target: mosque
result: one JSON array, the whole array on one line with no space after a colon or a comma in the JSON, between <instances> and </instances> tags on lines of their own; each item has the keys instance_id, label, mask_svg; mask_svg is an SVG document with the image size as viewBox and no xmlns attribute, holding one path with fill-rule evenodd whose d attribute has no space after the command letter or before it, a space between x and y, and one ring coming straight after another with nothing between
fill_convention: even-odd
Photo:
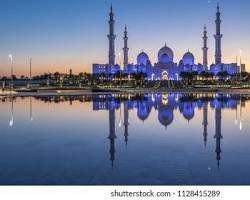
<instances>
[{"instance_id":1,"label":"mosque","mask_svg":"<svg viewBox=\"0 0 250 200\"><path fill-rule=\"evenodd\" d=\"M124 72L122 73L130 75L133 74L142 73L146 74L147 80L155 81L160 80L181 80L180 73L183 72L196 72L199 74L204 71L208 72L212 72L216 76L220 72L227 72L230 76L240 72L240 68L237 63L226 64L222 63L222 57L221 42L222 38L221 29L221 17L220 8L218 4L217 8L215 24L216 24L216 32L214 36L215 40L215 63L208 67L208 50L207 41L208 39L206 26L204 27L203 36L203 59L202 64L196 63L194 55L189 51L185 53L179 63L176 63L174 59L174 53L170 47L165 44L158 52L158 62L153 65L152 64L149 57L146 52L142 51L137 57L137 64L129 64L128 32L125 25L124 38L123 36L124 41L123 56L124 57L123 64L123 71L122 67L115 63L115 42L116 36L114 30L115 22L114 18L114 14L112 6L111 7L109 15L109 32L108 36L109 44L109 60L108 64L93 64L93 68L92 71L94 75L99 75L103 74L107 75L111 79L117 73Z\"/></svg>"}]
</instances>

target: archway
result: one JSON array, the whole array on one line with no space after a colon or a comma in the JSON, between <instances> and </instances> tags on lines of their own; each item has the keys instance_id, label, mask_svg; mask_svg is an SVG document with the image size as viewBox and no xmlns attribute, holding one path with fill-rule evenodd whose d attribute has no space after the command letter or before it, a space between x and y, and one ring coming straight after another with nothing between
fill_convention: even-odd
<instances>
[{"instance_id":1,"label":"archway","mask_svg":"<svg viewBox=\"0 0 250 200\"><path fill-rule=\"evenodd\" d=\"M169 80L168 72L167 71L163 71L162 73L162 77L161 78L163 81L168 80Z\"/></svg>"},{"instance_id":2,"label":"archway","mask_svg":"<svg viewBox=\"0 0 250 200\"><path fill-rule=\"evenodd\" d=\"M156 80L155 79L155 75L156 74L152 73L151 78L152 81Z\"/></svg>"}]
</instances>

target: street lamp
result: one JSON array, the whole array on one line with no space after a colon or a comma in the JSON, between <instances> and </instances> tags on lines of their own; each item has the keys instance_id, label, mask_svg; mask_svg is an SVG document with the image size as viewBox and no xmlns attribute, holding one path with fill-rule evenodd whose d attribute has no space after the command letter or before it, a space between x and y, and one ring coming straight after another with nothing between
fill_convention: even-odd
<instances>
[{"instance_id":1,"label":"street lamp","mask_svg":"<svg viewBox=\"0 0 250 200\"><path fill-rule=\"evenodd\" d=\"M239 127L241 131L242 129L242 98L240 95L240 122L239 126L241 127Z\"/></svg>"},{"instance_id":2,"label":"street lamp","mask_svg":"<svg viewBox=\"0 0 250 200\"><path fill-rule=\"evenodd\" d=\"M240 82L242 78L242 50L240 49L239 53L240 51Z\"/></svg>"},{"instance_id":3,"label":"street lamp","mask_svg":"<svg viewBox=\"0 0 250 200\"><path fill-rule=\"evenodd\" d=\"M10 55L8 56L10 61L10 66L11 64L10 68L11 66L11 90L13 87L13 55L12 54L8 54Z\"/></svg>"},{"instance_id":4,"label":"street lamp","mask_svg":"<svg viewBox=\"0 0 250 200\"><path fill-rule=\"evenodd\" d=\"M30 58L30 80L32 77L32 58Z\"/></svg>"}]
</instances>

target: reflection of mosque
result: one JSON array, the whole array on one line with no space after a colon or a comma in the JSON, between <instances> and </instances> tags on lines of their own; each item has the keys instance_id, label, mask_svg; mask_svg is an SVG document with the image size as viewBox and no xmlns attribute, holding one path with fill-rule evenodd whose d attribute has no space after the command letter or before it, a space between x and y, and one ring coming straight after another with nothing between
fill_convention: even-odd
<instances>
[{"instance_id":1,"label":"reflection of mosque","mask_svg":"<svg viewBox=\"0 0 250 200\"><path fill-rule=\"evenodd\" d=\"M216 155L217 153L216 157L218 164L218 168L219 166L219 162L221 159L221 141L222 137L221 132L221 108L219 104L217 106L216 104L215 111L215 123L216 121L215 130L215 136L214 136L216 140Z\"/></svg>"},{"instance_id":2,"label":"reflection of mosque","mask_svg":"<svg viewBox=\"0 0 250 200\"><path fill-rule=\"evenodd\" d=\"M128 138L129 134L128 134L129 118L129 103L130 102L126 101L124 103L124 134L126 146L128 143Z\"/></svg>"},{"instance_id":3,"label":"reflection of mosque","mask_svg":"<svg viewBox=\"0 0 250 200\"><path fill-rule=\"evenodd\" d=\"M128 144L129 138L129 127L130 123L129 118L129 110L136 110L138 119L145 123L153 109L158 111L158 122L166 129L174 122L174 111L179 111L183 117L185 119L189 122L194 118L196 109L203 110L203 132L204 144L206 147L208 132L208 106L215 110L215 133L214 135L216 146L215 150L218 163L218 168L221 157L221 146L222 132L221 127L222 117L221 113L223 109L234 109L236 112L235 124L242 130L242 107L244 107L246 102L250 98L245 96L223 94L180 94L174 93L162 94L121 94L76 96L48 97L36 97L36 100L40 100L46 103L59 103L68 102L72 105L74 101L85 102L93 102L93 111L104 110L109 111L109 134L108 138L110 142L110 159L113 167L115 159L116 121L116 110L121 109L122 103L124 110L124 118L123 122L124 128L124 140L125 144ZM11 116L10 117L9 125L14 127L14 104L17 99L15 96L10 98L1 98L2 102L11 102L10 112ZM30 113L30 121L33 121L33 110L32 101L33 97L30 97L29 105ZM240 111L238 115L238 110Z\"/></svg>"},{"instance_id":4,"label":"reflection of mosque","mask_svg":"<svg viewBox=\"0 0 250 200\"><path fill-rule=\"evenodd\" d=\"M112 109L112 107L109 111L109 130L110 130L108 139L110 140L110 158L112 165L112 169L114 165L115 155L115 141L116 137L115 130L115 109Z\"/></svg>"},{"instance_id":5,"label":"reflection of mosque","mask_svg":"<svg viewBox=\"0 0 250 200\"><path fill-rule=\"evenodd\" d=\"M214 135L216 146L215 150L218 168L221 157L221 143L222 135L221 124L222 120L221 117L221 113L222 109L233 109L237 110L238 104L240 102L244 102L248 99L232 95L199 94L189 95L173 93L171 94L147 94L142 97L133 99L129 94L127 97L127 99L123 97L107 96L100 95L94 97L95 101L93 101L93 110L109 110L110 136L109 134L110 144L110 154L112 165L112 167L115 159L115 141L116 137L115 130L115 109L119 109L123 102L124 110L124 131L125 143L127 144L129 135L128 131L129 121L129 110L137 109L137 116L141 121L145 122L148 118L153 108L158 111L158 120L160 124L166 128L172 124L174 120L174 111L179 110L185 120L186 119L189 123L194 117L196 108L203 110L203 135L205 148L207 143L208 129L208 102L210 102L210 107L215 110L215 137ZM241 107L245 103L240 103Z\"/></svg>"},{"instance_id":6,"label":"reflection of mosque","mask_svg":"<svg viewBox=\"0 0 250 200\"><path fill-rule=\"evenodd\" d=\"M208 104L206 101L203 106L203 125L202 123L203 127L203 131L204 141L204 146L206 147L207 142L207 138L208 132L207 134L208 119Z\"/></svg>"}]
</instances>

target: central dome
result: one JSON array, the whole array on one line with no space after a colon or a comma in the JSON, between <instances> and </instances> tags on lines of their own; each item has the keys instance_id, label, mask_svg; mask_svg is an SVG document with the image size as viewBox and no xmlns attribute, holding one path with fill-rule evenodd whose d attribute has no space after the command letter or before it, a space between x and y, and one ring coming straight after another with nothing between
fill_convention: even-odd
<instances>
[{"instance_id":1,"label":"central dome","mask_svg":"<svg viewBox=\"0 0 250 200\"><path fill-rule=\"evenodd\" d=\"M168 47L166 45L160 49L158 53L158 62L162 64L167 64L173 62L174 55L172 50Z\"/></svg>"},{"instance_id":2,"label":"central dome","mask_svg":"<svg viewBox=\"0 0 250 200\"><path fill-rule=\"evenodd\" d=\"M184 66L185 65L194 65L194 58L193 54L188 51L188 52L184 54L183 59Z\"/></svg>"},{"instance_id":3,"label":"central dome","mask_svg":"<svg viewBox=\"0 0 250 200\"><path fill-rule=\"evenodd\" d=\"M158 113L158 119L161 124L166 127L170 125L173 121L174 117L173 112L172 110L167 108L161 107Z\"/></svg>"},{"instance_id":4,"label":"central dome","mask_svg":"<svg viewBox=\"0 0 250 200\"><path fill-rule=\"evenodd\" d=\"M141 52L137 57L137 64L140 65L146 66L149 60L149 59L148 55L144 52Z\"/></svg>"}]
</instances>

